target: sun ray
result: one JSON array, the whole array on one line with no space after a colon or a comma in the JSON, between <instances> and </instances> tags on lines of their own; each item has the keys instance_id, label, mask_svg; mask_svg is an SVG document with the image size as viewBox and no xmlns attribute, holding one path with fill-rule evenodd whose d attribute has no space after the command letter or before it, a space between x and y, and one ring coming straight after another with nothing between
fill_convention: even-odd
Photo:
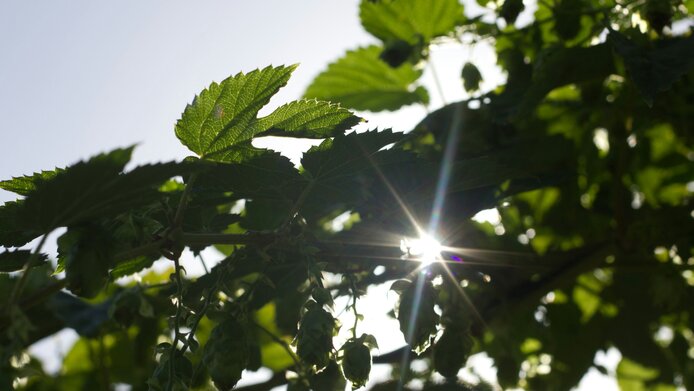
<instances>
[{"instance_id":1,"label":"sun ray","mask_svg":"<svg viewBox=\"0 0 694 391\"><path fill-rule=\"evenodd\" d=\"M442 246L442 251L452 253L462 256L461 261L465 263L472 264L478 263L490 266L506 266L511 267L549 269L556 267L556 263L551 261L540 259L536 254L528 252L505 251L482 249L478 249L463 247L456 247ZM498 260L499 257L503 257L503 261ZM472 261L469 259L478 260L478 262Z\"/></svg>"},{"instance_id":2,"label":"sun ray","mask_svg":"<svg viewBox=\"0 0 694 391\"><path fill-rule=\"evenodd\" d=\"M446 273L446 275L451 281L453 286L455 286L458 292L472 310L475 317L478 322L486 329L487 325L484 319L477 309L472 301L464 290L460 283L455 277L450 270L446 265L442 265L442 267Z\"/></svg>"},{"instance_id":3,"label":"sun ray","mask_svg":"<svg viewBox=\"0 0 694 391\"><path fill-rule=\"evenodd\" d=\"M394 187L390 182L385 176L378 165L374 162L372 156L369 154L365 154L368 161L380 179L389 191L396 201L412 225L419 232L422 230L411 212Z\"/></svg>"},{"instance_id":4,"label":"sun ray","mask_svg":"<svg viewBox=\"0 0 694 391\"><path fill-rule=\"evenodd\" d=\"M456 105L453 115L453 120L449 129L448 135L439 173L429 225L429 234L434 237L437 231L444 205L449 181L451 175L453 162L457 151L457 147L459 140L460 117L461 117L460 105Z\"/></svg>"}]
</instances>

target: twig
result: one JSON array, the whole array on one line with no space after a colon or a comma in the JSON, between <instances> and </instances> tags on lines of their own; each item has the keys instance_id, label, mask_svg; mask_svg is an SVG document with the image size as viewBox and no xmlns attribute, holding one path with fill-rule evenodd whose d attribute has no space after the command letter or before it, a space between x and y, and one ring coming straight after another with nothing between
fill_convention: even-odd
<instances>
[{"instance_id":1,"label":"twig","mask_svg":"<svg viewBox=\"0 0 694 391\"><path fill-rule=\"evenodd\" d=\"M356 333L358 322L358 318L359 314L358 314L356 305L358 293L355 281L354 280L354 275L348 274L352 290L352 308L355 318L353 327L352 332L353 337L356 341L357 337L357 331Z\"/></svg>"},{"instance_id":2,"label":"twig","mask_svg":"<svg viewBox=\"0 0 694 391\"><path fill-rule=\"evenodd\" d=\"M290 210L288 218L285 224L291 222L294 217L298 212L302 206L308 196L315 186L316 182L315 178L310 180L310 181L299 196Z\"/></svg>"},{"instance_id":3,"label":"twig","mask_svg":"<svg viewBox=\"0 0 694 391\"><path fill-rule=\"evenodd\" d=\"M433 61L429 60L429 66L431 70L435 85L443 105L447 105L447 101L446 101L440 81L435 67Z\"/></svg>"},{"instance_id":4,"label":"twig","mask_svg":"<svg viewBox=\"0 0 694 391\"><path fill-rule=\"evenodd\" d=\"M201 253L198 254L198 258L200 261L201 265L202 265L205 272L205 274L209 274L209 269Z\"/></svg>"},{"instance_id":5,"label":"twig","mask_svg":"<svg viewBox=\"0 0 694 391\"><path fill-rule=\"evenodd\" d=\"M10 298L7 305L7 309L9 312L14 305L21 295L28 278L32 266L36 259L40 255L41 250L45 243L50 232L43 235L38 245L35 249L31 254L23 267L21 276L19 280L12 291Z\"/></svg>"},{"instance_id":6,"label":"twig","mask_svg":"<svg viewBox=\"0 0 694 391\"><path fill-rule=\"evenodd\" d=\"M288 353L294 362L297 367L301 368L303 367L301 362L294 352L291 349L287 343L278 336L256 322L253 322L254 326L255 326L259 329L265 333L276 343L282 346L284 350Z\"/></svg>"},{"instance_id":7,"label":"twig","mask_svg":"<svg viewBox=\"0 0 694 391\"><path fill-rule=\"evenodd\" d=\"M167 383L166 390L171 390L171 380L173 379L175 370L175 357L177 350L177 344L181 338L180 327L180 323L179 323L183 308L182 299L183 295L182 288L182 281L180 272L181 268L180 265L179 258L178 256L173 259L175 269L173 273L177 289L176 296L176 313L174 319L174 336L169 353L170 353L169 360L169 376Z\"/></svg>"},{"instance_id":8,"label":"twig","mask_svg":"<svg viewBox=\"0 0 694 391\"><path fill-rule=\"evenodd\" d=\"M174 336L169 353L169 374L166 386L166 390L172 390L172 380L174 377L177 348L177 343L181 340L180 323L183 307L183 284L181 276L181 268L180 263L181 249L176 249L172 259L175 267L173 274L176 286L176 311L174 319ZM175 231L179 230L182 225L185 212L188 202L189 196L196 178L196 174L192 173L179 202L171 228ZM184 342L184 352L188 344Z\"/></svg>"},{"instance_id":9,"label":"twig","mask_svg":"<svg viewBox=\"0 0 694 391\"><path fill-rule=\"evenodd\" d=\"M181 226L182 224L185 212L190 196L192 189L197 177L196 173L191 174L183 192L180 199L173 223L173 227L177 228Z\"/></svg>"}]
</instances>

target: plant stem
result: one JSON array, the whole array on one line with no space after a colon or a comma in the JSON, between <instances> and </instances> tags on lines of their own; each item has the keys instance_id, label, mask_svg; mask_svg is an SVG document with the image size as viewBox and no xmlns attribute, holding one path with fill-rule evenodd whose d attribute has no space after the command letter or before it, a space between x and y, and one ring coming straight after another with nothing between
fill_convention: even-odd
<instances>
[{"instance_id":1,"label":"plant stem","mask_svg":"<svg viewBox=\"0 0 694 391\"><path fill-rule=\"evenodd\" d=\"M257 323L258 322L252 322L256 327L265 333L276 343L282 346L284 350L288 353L298 368L302 368L302 363L296 355L291 349L287 343L278 336L273 333Z\"/></svg>"},{"instance_id":2,"label":"plant stem","mask_svg":"<svg viewBox=\"0 0 694 391\"><path fill-rule=\"evenodd\" d=\"M299 196L294 204L291 209L287 220L287 223L291 221L298 212L303 205L303 204L315 185L316 181L315 179L311 179L309 183Z\"/></svg>"},{"instance_id":3,"label":"plant stem","mask_svg":"<svg viewBox=\"0 0 694 391\"><path fill-rule=\"evenodd\" d=\"M162 238L153 242L140 246L129 249L115 254L113 259L116 262L128 260L138 257L154 253L158 253L162 246L167 242L167 238Z\"/></svg>"},{"instance_id":4,"label":"plant stem","mask_svg":"<svg viewBox=\"0 0 694 391\"><path fill-rule=\"evenodd\" d=\"M19 280L12 291L7 307L8 312L13 307L21 295L28 278L32 265L40 252L45 243L50 232L45 234L44 234L35 250L31 254L23 267L21 276Z\"/></svg>"},{"instance_id":5,"label":"plant stem","mask_svg":"<svg viewBox=\"0 0 694 391\"><path fill-rule=\"evenodd\" d=\"M205 274L209 274L209 269L201 253L198 254L198 259L199 259L202 266L205 272Z\"/></svg>"},{"instance_id":6,"label":"plant stem","mask_svg":"<svg viewBox=\"0 0 694 391\"><path fill-rule=\"evenodd\" d=\"M184 246L192 246L222 244L238 244L242 245L253 244L264 244L270 242L277 236L273 233L228 234L202 233L187 233L183 232L177 236L177 240ZM162 238L153 242L140 246L129 249L114 255L114 262L123 261L158 252L169 240L168 238Z\"/></svg>"},{"instance_id":7,"label":"plant stem","mask_svg":"<svg viewBox=\"0 0 694 391\"><path fill-rule=\"evenodd\" d=\"M354 276L350 274L349 276L352 292L352 308L354 315L355 319L354 320L354 324L352 330L353 339L357 340L357 331L356 333L358 322L358 318L359 314L358 314L356 305L357 303L357 296L358 296L356 284L354 280Z\"/></svg>"},{"instance_id":8,"label":"plant stem","mask_svg":"<svg viewBox=\"0 0 694 391\"><path fill-rule=\"evenodd\" d=\"M444 95L442 86L439 79L434 63L430 59L429 64L429 66L431 70L435 85L442 103L443 106L447 105L447 102Z\"/></svg>"},{"instance_id":9,"label":"plant stem","mask_svg":"<svg viewBox=\"0 0 694 391\"><path fill-rule=\"evenodd\" d=\"M175 374L175 366L177 350L177 343L181 340L180 321L182 315L183 287L180 262L181 250L177 249L174 254L173 259L175 268L173 273L176 286L176 313L174 319L174 336L169 353L169 375L166 388L168 390L172 390L172 380ZM196 174L194 172L190 177L179 202L171 228L175 232L181 229L190 193L196 178ZM184 344L184 352L188 344Z\"/></svg>"},{"instance_id":10,"label":"plant stem","mask_svg":"<svg viewBox=\"0 0 694 391\"><path fill-rule=\"evenodd\" d=\"M182 224L185 212L190 196L192 189L197 177L196 173L191 174L183 192L181 196L177 210L174 218L173 225L174 228L179 228Z\"/></svg>"},{"instance_id":11,"label":"plant stem","mask_svg":"<svg viewBox=\"0 0 694 391\"><path fill-rule=\"evenodd\" d=\"M266 233L232 234L197 233L186 233L184 232L180 234L179 239L183 245L188 246L203 245L226 244L238 244L242 245L253 244L266 244L275 239L277 235L273 233Z\"/></svg>"},{"instance_id":12,"label":"plant stem","mask_svg":"<svg viewBox=\"0 0 694 391\"><path fill-rule=\"evenodd\" d=\"M177 344L179 341L181 336L180 331L180 325L179 323L182 312L182 294L183 296L182 287L182 281L180 272L181 268L180 266L179 257L174 257L174 263L175 269L173 273L174 274L177 291L176 294L176 313L174 319L174 337L171 345L169 359L169 376L166 389L171 391L171 380L174 376L176 355L177 351Z\"/></svg>"}]
</instances>

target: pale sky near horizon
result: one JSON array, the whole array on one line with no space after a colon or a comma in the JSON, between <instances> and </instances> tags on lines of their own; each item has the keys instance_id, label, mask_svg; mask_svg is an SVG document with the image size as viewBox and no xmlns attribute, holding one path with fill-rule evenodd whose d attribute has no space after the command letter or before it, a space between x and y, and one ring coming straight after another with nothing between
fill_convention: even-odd
<instances>
[{"instance_id":1,"label":"pale sky near horizon","mask_svg":"<svg viewBox=\"0 0 694 391\"><path fill-rule=\"evenodd\" d=\"M348 49L375 42L359 25L357 0L304 0L296 2L277 0L249 1L138 1L98 2L86 0L25 1L7 0L0 3L0 106L2 152L0 156L0 180L66 165L114 148L138 144L133 158L136 163L179 160L190 154L174 136L174 125L188 102L212 81L219 81L233 74L269 65L300 63L288 85L272 100L274 105L299 98L312 78ZM493 55L489 48L478 46L474 52L456 46L439 48L431 53L440 79L454 81L443 85L444 101L451 102L464 96L458 77L460 66L471 57L480 66L490 88L502 78L499 71L491 66ZM422 107L414 106L394 115L365 115L371 122L370 127L382 125L405 131L426 113ZM598 379L580 389L614 389L615 382ZM371 306L367 311L367 319L383 311L381 306ZM433 108L442 105L438 92L431 90ZM13 199L14 195L0 189L0 203ZM427 68L423 81L431 86L431 71ZM382 344L382 353L391 348Z\"/></svg>"}]
</instances>

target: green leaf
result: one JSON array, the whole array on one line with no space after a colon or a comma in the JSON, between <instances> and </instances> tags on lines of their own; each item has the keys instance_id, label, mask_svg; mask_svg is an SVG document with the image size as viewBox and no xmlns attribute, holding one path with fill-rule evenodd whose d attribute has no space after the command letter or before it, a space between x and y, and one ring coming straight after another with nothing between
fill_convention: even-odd
<instances>
[{"instance_id":1,"label":"green leaf","mask_svg":"<svg viewBox=\"0 0 694 391\"><path fill-rule=\"evenodd\" d=\"M322 371L311 376L309 380L310 384L310 389L314 390L329 391L345 391L346 381L338 365L332 360L329 365Z\"/></svg>"},{"instance_id":2,"label":"green leaf","mask_svg":"<svg viewBox=\"0 0 694 391\"><path fill-rule=\"evenodd\" d=\"M603 79L615 71L610 48L607 44L600 44L589 47L549 48L540 53L538 60L536 60L532 83L525 93L518 107L517 116L526 114L533 110L544 98L553 89L569 84Z\"/></svg>"},{"instance_id":3,"label":"green leaf","mask_svg":"<svg viewBox=\"0 0 694 391\"><path fill-rule=\"evenodd\" d=\"M465 364L473 346L474 342L467 332L450 328L446 328L441 336L436 342L433 349L434 366L437 372L446 377L454 377Z\"/></svg>"},{"instance_id":4,"label":"green leaf","mask_svg":"<svg viewBox=\"0 0 694 391\"><path fill-rule=\"evenodd\" d=\"M332 338L335 333L337 325L333 316L313 300L309 300L305 306L306 310L302 316L295 342L297 347L297 355L306 363L311 366L315 366L318 371L324 368L330 363L330 353L333 349Z\"/></svg>"},{"instance_id":5,"label":"green leaf","mask_svg":"<svg viewBox=\"0 0 694 391\"><path fill-rule=\"evenodd\" d=\"M285 347L274 339L265 331L259 329L255 332L258 336L256 342L260 345L262 365L274 371L286 369L294 364L293 358L287 351ZM254 323L265 330L282 339L287 345L291 342L291 338L284 335L283 331L278 326L278 315L287 310L286 308L271 302L254 313ZM292 313L294 322L291 326L296 327L300 308L292 307L296 312Z\"/></svg>"},{"instance_id":6,"label":"green leaf","mask_svg":"<svg viewBox=\"0 0 694 391\"><path fill-rule=\"evenodd\" d=\"M36 189L37 183L49 180L64 170L58 168L51 171L42 171L29 176L15 177L10 180L0 181L0 189L2 189L13 192L20 195L25 196Z\"/></svg>"},{"instance_id":7,"label":"green leaf","mask_svg":"<svg viewBox=\"0 0 694 391\"><path fill-rule=\"evenodd\" d=\"M468 62L464 64L462 69L461 76L463 80L465 90L469 93L478 90L480 86L482 80L482 76L478 68L473 64Z\"/></svg>"},{"instance_id":8,"label":"green leaf","mask_svg":"<svg viewBox=\"0 0 694 391\"><path fill-rule=\"evenodd\" d=\"M117 263L109 273L110 278L114 280L123 277L131 275L151 266L155 259L145 256L141 256L136 258Z\"/></svg>"},{"instance_id":9,"label":"green leaf","mask_svg":"<svg viewBox=\"0 0 694 391\"><path fill-rule=\"evenodd\" d=\"M58 239L59 264L63 265L66 273L67 288L76 295L89 298L96 296L108 282L108 271L113 262L112 251L113 244L112 239L107 232L97 225L92 224L76 228L71 228Z\"/></svg>"},{"instance_id":10,"label":"green leaf","mask_svg":"<svg viewBox=\"0 0 694 391\"><path fill-rule=\"evenodd\" d=\"M254 198L288 199L292 200L297 197L305 185L305 181L288 158L273 152L266 152L237 163L220 163L207 168L199 175L194 187L194 194L204 194L232 192L235 198Z\"/></svg>"},{"instance_id":11,"label":"green leaf","mask_svg":"<svg viewBox=\"0 0 694 391\"><path fill-rule=\"evenodd\" d=\"M226 79L220 83L213 83L196 97L191 104L187 106L175 128L175 133L182 143L201 157L216 160L236 160L235 147L250 140L253 136L266 129L253 126L258 112L280 88L286 85L296 65L291 66L267 67L261 70L255 70L246 74L240 73Z\"/></svg>"},{"instance_id":12,"label":"green leaf","mask_svg":"<svg viewBox=\"0 0 694 391\"><path fill-rule=\"evenodd\" d=\"M370 184L376 179L376 174L373 169L378 151L385 146L401 139L402 135L386 130L381 132L373 131L362 133L353 133L325 141L318 146L312 148L303 155L302 162L307 177L311 178L312 184L311 190L306 197L301 210L302 215L308 218L324 215L345 204L353 204L362 200L369 192Z\"/></svg>"},{"instance_id":13,"label":"green leaf","mask_svg":"<svg viewBox=\"0 0 694 391\"><path fill-rule=\"evenodd\" d=\"M140 166L127 173L122 172L132 153L132 148L126 148L95 156L87 161L80 162L65 169L48 179L36 178L32 180L33 190L29 191L24 201L6 203L0 210L0 244L19 246L40 235L59 227L74 225L100 218L109 217L151 202L159 196L158 187L165 181L172 177L189 173L198 168L188 164L176 163L168 163Z\"/></svg>"},{"instance_id":14,"label":"green leaf","mask_svg":"<svg viewBox=\"0 0 694 391\"><path fill-rule=\"evenodd\" d=\"M392 68L378 58L382 49L376 45L347 52L344 56L328 66L327 70L318 75L306 91L305 97L312 98L339 103L352 109L373 111L396 110L405 105L416 103L428 103L428 95L422 87L414 88L413 84L421 75L421 70L415 70L411 64L406 63L397 68Z\"/></svg>"},{"instance_id":15,"label":"green leaf","mask_svg":"<svg viewBox=\"0 0 694 391\"><path fill-rule=\"evenodd\" d=\"M213 83L199 94L185 110L175 129L176 136L190 149L204 159L228 162L238 162L261 152L250 145L252 137L268 135L320 138L339 133L357 123L359 119L347 110L325 102L311 101L296 101L282 106L266 117L257 118L258 111L265 106L273 95L286 84L297 65L290 66L268 67L261 70L255 70L246 74L240 73L226 79L220 83Z\"/></svg>"},{"instance_id":16,"label":"green leaf","mask_svg":"<svg viewBox=\"0 0 694 391\"><path fill-rule=\"evenodd\" d=\"M385 47L379 56L380 59L386 63L392 68L396 68L400 66L408 60L413 63L417 63L420 59L422 55L422 49L421 45L416 46L412 45L405 41L401 40L397 40L395 41L389 41L385 43Z\"/></svg>"},{"instance_id":17,"label":"green leaf","mask_svg":"<svg viewBox=\"0 0 694 391\"><path fill-rule=\"evenodd\" d=\"M624 61L628 76L635 85L648 105L652 107L656 94L667 90L678 80L694 66L694 35L685 38L679 37L655 41L651 47L643 47L616 31L612 30L608 37L616 52Z\"/></svg>"},{"instance_id":18,"label":"green leaf","mask_svg":"<svg viewBox=\"0 0 694 391\"><path fill-rule=\"evenodd\" d=\"M325 141L319 145L311 148L303 155L302 164L306 171L310 173L314 180L327 180L333 177L340 177L351 173L355 174L360 169L371 167L368 158L384 147L401 139L403 134L394 133L390 130L378 131L374 130L362 133L353 133Z\"/></svg>"},{"instance_id":19,"label":"green leaf","mask_svg":"<svg viewBox=\"0 0 694 391\"><path fill-rule=\"evenodd\" d=\"M364 344L360 339L349 339L340 349L342 355L342 359L341 363L344 375L352 384L353 389L363 387L368 381L371 368L372 360L369 347Z\"/></svg>"},{"instance_id":20,"label":"green leaf","mask_svg":"<svg viewBox=\"0 0 694 391\"><path fill-rule=\"evenodd\" d=\"M436 332L436 328L439 318L434 309L436 293L430 281L424 281L422 276L419 279L405 288L400 294L397 316L401 330L406 341L417 354L421 353L429 347L432 341L432 337Z\"/></svg>"},{"instance_id":21,"label":"green leaf","mask_svg":"<svg viewBox=\"0 0 694 391\"><path fill-rule=\"evenodd\" d=\"M515 22L519 14L523 11L525 7L522 0L505 0L499 11L499 15L504 19L507 25L513 25Z\"/></svg>"},{"instance_id":22,"label":"green leaf","mask_svg":"<svg viewBox=\"0 0 694 391\"><path fill-rule=\"evenodd\" d=\"M554 28L558 36L567 41L573 39L580 32L581 24L581 14L583 6L583 0L560 0L553 10L555 19Z\"/></svg>"},{"instance_id":23,"label":"green leaf","mask_svg":"<svg viewBox=\"0 0 694 391\"><path fill-rule=\"evenodd\" d=\"M16 271L21 270L29 259L31 255L31 251L27 250L16 250L14 251L5 251L0 253L0 272L7 273ZM47 257L45 254L40 254L38 257L38 263L36 259L35 259L32 265L36 266L40 263L44 262Z\"/></svg>"},{"instance_id":24,"label":"green leaf","mask_svg":"<svg viewBox=\"0 0 694 391\"><path fill-rule=\"evenodd\" d=\"M229 390L233 388L241 377L241 373L247 367L249 356L249 350L248 337L244 328L239 322L232 318L227 318L213 329L209 339L205 345L203 361L213 381L218 388L222 390Z\"/></svg>"},{"instance_id":25,"label":"green leaf","mask_svg":"<svg viewBox=\"0 0 694 391\"><path fill-rule=\"evenodd\" d=\"M416 45L419 41L429 42L433 38L447 35L453 32L454 28L464 22L463 7L457 0L384 0L376 2L362 0L360 7L360 17L363 27L370 33L383 41L394 40L402 40Z\"/></svg>"},{"instance_id":26,"label":"green leaf","mask_svg":"<svg viewBox=\"0 0 694 391\"><path fill-rule=\"evenodd\" d=\"M40 231L26 225L22 216L24 205L24 201L10 201L0 207L0 245L7 247L19 247L29 242L33 239L41 235Z\"/></svg>"},{"instance_id":27,"label":"green leaf","mask_svg":"<svg viewBox=\"0 0 694 391\"><path fill-rule=\"evenodd\" d=\"M645 367L633 361L626 358L622 358L617 367L616 373L618 382L620 389L628 391L644 391L648 389L646 382L652 381L658 377L659 373L657 369Z\"/></svg>"},{"instance_id":28,"label":"green leaf","mask_svg":"<svg viewBox=\"0 0 694 391\"><path fill-rule=\"evenodd\" d=\"M348 110L331 103L314 100L299 100L283 105L267 116L259 119L256 126L261 129L267 129L259 136L278 136L312 138L325 138L341 134L346 130L357 124L361 120Z\"/></svg>"},{"instance_id":29,"label":"green leaf","mask_svg":"<svg viewBox=\"0 0 694 391\"><path fill-rule=\"evenodd\" d=\"M242 219L241 226L247 229L255 231L270 230L279 228L290 216L292 204L284 200L261 199L254 199L246 202L245 207L245 214Z\"/></svg>"},{"instance_id":30,"label":"green leaf","mask_svg":"<svg viewBox=\"0 0 694 391\"><path fill-rule=\"evenodd\" d=\"M71 328L78 332L81 336L92 337L96 337L103 328L104 324L109 321L108 309L112 304L110 300L97 304L91 304L73 296L63 292L60 292L50 297L49 302L50 307L55 316L63 321L67 327Z\"/></svg>"}]
</instances>

